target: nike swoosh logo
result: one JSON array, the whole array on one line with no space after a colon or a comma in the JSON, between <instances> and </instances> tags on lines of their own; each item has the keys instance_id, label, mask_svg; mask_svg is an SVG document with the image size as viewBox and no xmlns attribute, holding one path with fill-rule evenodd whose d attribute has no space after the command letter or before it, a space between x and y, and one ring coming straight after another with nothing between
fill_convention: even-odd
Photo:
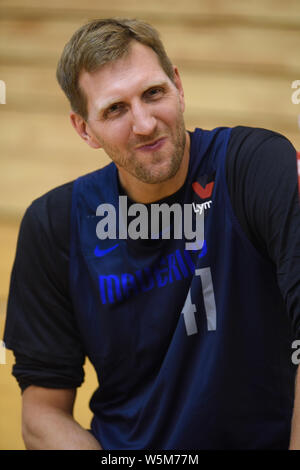
<instances>
[{"instance_id":1,"label":"nike swoosh logo","mask_svg":"<svg viewBox=\"0 0 300 470\"><path fill-rule=\"evenodd\" d=\"M118 244L115 245L105 250L100 250L97 245L94 251L94 255L97 257L102 257L109 253L115 249L120 245Z\"/></svg>"},{"instance_id":2,"label":"nike swoosh logo","mask_svg":"<svg viewBox=\"0 0 300 470\"><path fill-rule=\"evenodd\" d=\"M209 197L211 197L214 185L214 181L213 181L209 183L204 187L198 182L194 182L192 185L192 187L194 191L201 199L205 199Z\"/></svg>"}]
</instances>

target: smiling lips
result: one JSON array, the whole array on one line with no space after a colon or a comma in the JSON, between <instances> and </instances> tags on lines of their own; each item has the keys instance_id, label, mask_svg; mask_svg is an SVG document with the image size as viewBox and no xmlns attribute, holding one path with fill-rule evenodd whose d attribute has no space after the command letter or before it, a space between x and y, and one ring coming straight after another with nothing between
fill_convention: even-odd
<instances>
[{"instance_id":1,"label":"smiling lips","mask_svg":"<svg viewBox=\"0 0 300 470\"><path fill-rule=\"evenodd\" d=\"M146 151L155 151L160 149L163 145L166 139L166 137L163 137L157 140L152 143L140 146L141 147L137 147L137 150Z\"/></svg>"}]
</instances>

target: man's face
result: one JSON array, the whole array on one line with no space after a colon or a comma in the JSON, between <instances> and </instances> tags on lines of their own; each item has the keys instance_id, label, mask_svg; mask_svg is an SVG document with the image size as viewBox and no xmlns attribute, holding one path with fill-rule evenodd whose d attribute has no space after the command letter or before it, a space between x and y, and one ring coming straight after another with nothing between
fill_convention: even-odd
<instances>
[{"instance_id":1,"label":"man's face","mask_svg":"<svg viewBox=\"0 0 300 470\"><path fill-rule=\"evenodd\" d=\"M152 184L164 182L176 175L182 161L185 145L186 135L183 117L184 105L183 91L178 73L176 68L174 82L169 79L162 68L153 50L137 42L133 41L128 55L112 63L108 63L96 72L91 74L84 71L80 77L79 84L87 96L88 116L86 131L91 139L87 142L94 148L103 148L110 158L114 161L118 168L121 176L126 172L143 182Z\"/></svg>"}]
</instances>

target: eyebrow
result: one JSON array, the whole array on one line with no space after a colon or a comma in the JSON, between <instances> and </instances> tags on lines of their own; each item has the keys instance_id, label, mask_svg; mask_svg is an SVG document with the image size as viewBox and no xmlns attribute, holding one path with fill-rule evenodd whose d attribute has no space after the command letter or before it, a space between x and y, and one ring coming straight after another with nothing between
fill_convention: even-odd
<instances>
[{"instance_id":1,"label":"eyebrow","mask_svg":"<svg viewBox=\"0 0 300 470\"><path fill-rule=\"evenodd\" d=\"M97 107L95 111L96 116L98 116L98 117L104 113L110 106L123 102L123 98L115 96L117 97L110 98L105 101L101 102ZM165 86L169 83L165 80L161 81L162 80L155 82L153 82L146 87L145 88L143 92L144 93L148 90L155 87L161 86Z\"/></svg>"}]
</instances>

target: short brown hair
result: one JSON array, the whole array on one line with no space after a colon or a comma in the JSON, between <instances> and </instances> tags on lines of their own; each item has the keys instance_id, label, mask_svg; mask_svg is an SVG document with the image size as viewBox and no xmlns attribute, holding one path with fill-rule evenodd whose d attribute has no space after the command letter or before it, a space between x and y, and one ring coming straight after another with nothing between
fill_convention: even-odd
<instances>
[{"instance_id":1,"label":"short brown hair","mask_svg":"<svg viewBox=\"0 0 300 470\"><path fill-rule=\"evenodd\" d=\"M172 64L166 53L157 31L149 24L137 19L115 18L110 18L106 19L96 19L84 25L77 30L65 46L57 67L56 77L59 83L69 101L73 111L82 116L84 120L88 120L87 103L86 96L80 88L78 83L80 74L83 70L91 73L97 70L106 63L114 61L128 53L131 41L135 40L147 46L152 48L157 55L160 63L167 76L173 81L174 79L174 72Z\"/></svg>"}]
</instances>

